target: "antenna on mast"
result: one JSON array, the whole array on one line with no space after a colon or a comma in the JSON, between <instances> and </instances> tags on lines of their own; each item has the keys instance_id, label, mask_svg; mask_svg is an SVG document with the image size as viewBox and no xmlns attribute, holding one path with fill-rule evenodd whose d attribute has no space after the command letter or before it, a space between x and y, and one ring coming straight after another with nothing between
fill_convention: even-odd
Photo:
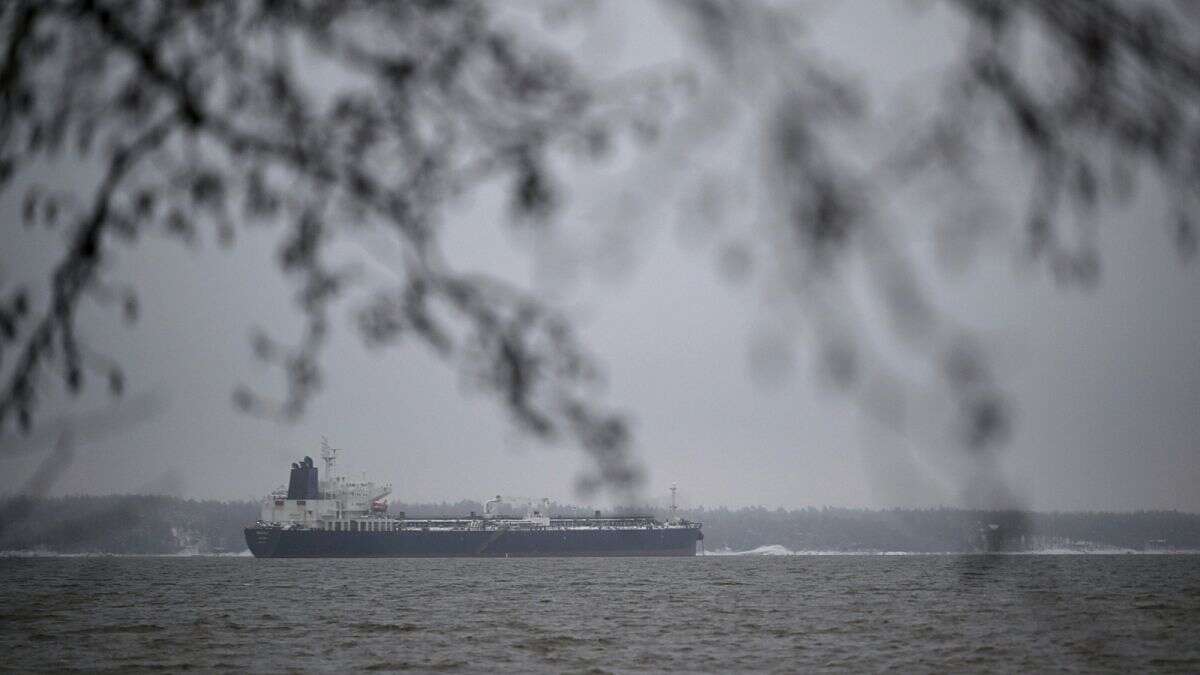
<instances>
[{"instance_id":1,"label":"antenna on mast","mask_svg":"<svg viewBox=\"0 0 1200 675\"><path fill-rule=\"evenodd\" d=\"M332 470L336 460L336 456L338 449L330 447L326 437L322 436L321 449L321 456L325 465L326 480L332 480L333 475Z\"/></svg>"}]
</instances>

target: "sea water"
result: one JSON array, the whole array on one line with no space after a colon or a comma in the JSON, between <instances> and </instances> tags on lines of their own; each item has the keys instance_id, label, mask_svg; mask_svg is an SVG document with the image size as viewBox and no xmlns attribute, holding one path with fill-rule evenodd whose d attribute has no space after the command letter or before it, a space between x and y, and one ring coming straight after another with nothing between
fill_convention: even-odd
<instances>
[{"instance_id":1,"label":"sea water","mask_svg":"<svg viewBox=\"0 0 1200 675\"><path fill-rule=\"evenodd\" d=\"M898 669L903 671L1050 670L1198 671L1200 660L1200 555L1019 556L799 556L709 556L692 558L268 560L248 558L14 557L0 559L0 667L15 670L120 669L276 671L289 670L549 671L769 671Z\"/></svg>"}]
</instances>

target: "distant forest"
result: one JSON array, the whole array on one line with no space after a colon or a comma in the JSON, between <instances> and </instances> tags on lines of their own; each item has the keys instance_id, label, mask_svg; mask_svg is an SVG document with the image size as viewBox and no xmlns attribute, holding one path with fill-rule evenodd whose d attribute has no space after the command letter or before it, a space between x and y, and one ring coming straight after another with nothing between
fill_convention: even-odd
<instances>
[{"instance_id":1,"label":"distant forest","mask_svg":"<svg viewBox=\"0 0 1200 675\"><path fill-rule=\"evenodd\" d=\"M882 551L949 552L1064 549L1084 551L1110 549L1200 550L1200 515L1170 511L1049 513L978 511L946 508L876 510L837 508L773 509L750 507L679 510L680 517L704 523L706 551L744 551L775 544L796 551ZM40 551L66 553L170 554L177 553L236 553L246 550L241 529L257 519L260 506L252 501L202 501L163 496L120 496L16 497L0 498L0 551ZM416 515L461 515L482 511L482 503L466 500L453 503L391 503L390 511ZM587 515L592 509L553 504L553 514ZM645 509L662 519L668 515L659 510Z\"/></svg>"}]
</instances>

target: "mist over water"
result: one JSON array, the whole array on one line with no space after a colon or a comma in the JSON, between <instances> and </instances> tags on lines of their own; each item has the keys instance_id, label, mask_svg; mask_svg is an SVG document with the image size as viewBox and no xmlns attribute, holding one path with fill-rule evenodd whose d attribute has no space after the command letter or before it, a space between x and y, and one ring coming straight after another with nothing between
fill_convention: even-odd
<instances>
[{"instance_id":1,"label":"mist over water","mask_svg":"<svg viewBox=\"0 0 1200 675\"><path fill-rule=\"evenodd\" d=\"M1200 648L1191 629L1200 618L1200 558L1193 556L712 556L687 559L363 560L260 560L237 558L0 558L0 645L5 667L21 670L104 669L298 670L543 671L740 671L785 672L817 669L950 671L980 669L1025 671L1066 669L1184 672L1200 669Z\"/></svg>"}]
</instances>

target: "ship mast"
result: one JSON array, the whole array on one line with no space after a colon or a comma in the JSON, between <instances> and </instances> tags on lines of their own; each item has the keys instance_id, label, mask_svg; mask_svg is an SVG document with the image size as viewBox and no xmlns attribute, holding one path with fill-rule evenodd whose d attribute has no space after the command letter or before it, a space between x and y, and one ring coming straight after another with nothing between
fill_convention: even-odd
<instances>
[{"instance_id":1,"label":"ship mast","mask_svg":"<svg viewBox=\"0 0 1200 675\"><path fill-rule=\"evenodd\" d=\"M670 488L671 496L671 516L672 520L676 520L676 513L677 509L676 498L677 485L673 482Z\"/></svg>"},{"instance_id":2,"label":"ship mast","mask_svg":"<svg viewBox=\"0 0 1200 675\"><path fill-rule=\"evenodd\" d=\"M324 460L326 480L333 480L333 475L332 470L335 463L337 450L329 445L326 437L323 436L321 446L321 458Z\"/></svg>"}]
</instances>

